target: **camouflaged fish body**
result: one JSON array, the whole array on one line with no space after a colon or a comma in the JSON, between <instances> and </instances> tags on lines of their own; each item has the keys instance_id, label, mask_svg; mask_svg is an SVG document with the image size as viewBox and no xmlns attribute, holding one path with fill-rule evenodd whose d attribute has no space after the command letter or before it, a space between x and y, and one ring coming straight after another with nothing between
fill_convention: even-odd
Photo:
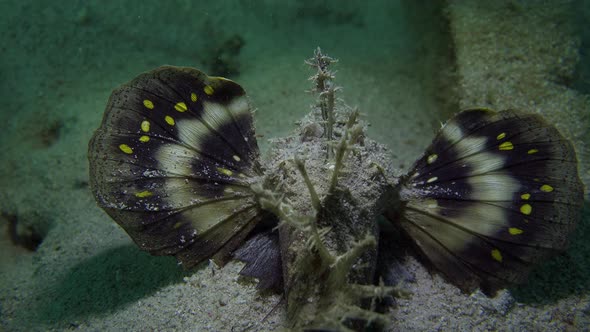
<instances>
[{"instance_id":1,"label":"camouflaged fish body","mask_svg":"<svg viewBox=\"0 0 590 332\"><path fill-rule=\"evenodd\" d=\"M396 179L384 147L367 138L357 113L339 105L334 97L333 74L327 69L332 61L318 50L309 63L318 73L313 77L319 99L311 114L303 120L296 135L276 141L262 168L249 103L243 88L230 80L208 76L192 68L164 67L143 74L112 92L102 123L89 143L90 185L99 205L125 230L140 248L156 255L174 255L187 268L213 256L223 263L232 256L246 263L242 274L260 279L259 288L281 290L287 298L288 327L298 330L363 330L373 323L383 324L385 316L375 313L377 297L400 294L400 290L379 280L391 280L377 272L386 270L388 249L378 241L390 241L375 220L382 214L412 239L427 258L455 284L468 292L478 287L491 292L512 283L523 282L533 265L566 248L568 237L576 225L583 197L575 153L569 141L539 116L517 111L494 112L483 108L461 112L446 123L427 150L406 175Z\"/></svg>"},{"instance_id":2,"label":"camouflaged fish body","mask_svg":"<svg viewBox=\"0 0 590 332\"><path fill-rule=\"evenodd\" d=\"M332 181L336 166L326 153L332 144L326 141L321 130L312 135L307 129L310 122L304 121L295 135L275 141L271 149L265 186L266 192L261 194L263 206L280 216L281 225L278 229L283 266L284 291L287 301L287 315L289 327L296 331L313 328L333 331L360 330L370 320L374 325L385 322L384 316L373 312L369 303L377 295L388 296L397 290L385 287L381 289L372 286L379 280L376 274L379 227L375 221L395 194L395 187L388 180L392 178L392 170L379 167L389 159L385 147L364 137L364 127L361 121L356 121L347 129L348 114L336 114L333 132L338 147L334 153L334 160L339 159L344 152L342 168L336 176L338 184L333 188ZM290 151L291 157L284 163L284 151ZM276 211L279 206L285 211Z\"/></svg>"}]
</instances>

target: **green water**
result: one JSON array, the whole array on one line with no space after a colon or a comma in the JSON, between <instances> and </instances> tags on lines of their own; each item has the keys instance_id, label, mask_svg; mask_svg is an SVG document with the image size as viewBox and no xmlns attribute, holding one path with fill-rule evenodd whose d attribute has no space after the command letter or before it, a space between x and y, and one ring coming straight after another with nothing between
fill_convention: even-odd
<instances>
[{"instance_id":1,"label":"green water","mask_svg":"<svg viewBox=\"0 0 590 332\"><path fill-rule=\"evenodd\" d=\"M516 89L501 90L501 79L480 69L501 71L508 82L524 63L532 67L540 57L532 53L516 61L510 38L542 38L544 29L565 31L571 42L546 40L546 46L554 42L555 65L530 79L539 88L554 83L558 95L567 96L557 108L578 110L565 116L555 110L553 119L568 118L560 128L570 133L581 161L580 177L589 180L590 95L590 1L500 1L489 6L487 24L477 30L458 24L478 15L476 1L275 1L271 0L171 1L0 1L0 101L0 331L59 330L225 330L237 325L243 330L280 330L280 309L272 320L259 323L275 303L260 304L252 314L248 303L231 302L232 298L256 299L258 295L244 295L236 283L224 299L230 307L221 306L215 324L208 326L209 305L206 287L191 295L174 287L195 274L178 269L173 258L152 257L137 250L124 232L98 208L88 188L87 143L100 121L111 90L141 73L162 65L188 66L241 83L256 110L256 128L262 152L269 150L269 139L287 135L314 102L308 77L314 73L303 63L317 47L338 60L336 82L342 89L339 95L349 106L357 106L370 125L368 136L389 146L394 166L405 172L431 140L441 123L465 106L508 107L514 98L514 107L530 107L529 111L552 115L541 105L555 95L540 93L533 98ZM585 218L573 238L571 250L535 270L530 283L512 290L517 301L532 309L509 315L492 314L483 324L476 304L470 305L474 313L463 315L436 305L426 308L431 318L414 318L399 311L390 315L398 318L391 330L443 329L523 329L526 322L539 322L531 330L547 326L554 330L588 329L590 278L588 212L585 208ZM494 45L502 56L494 64L478 67L481 54L469 49L469 43L457 44L457 35ZM506 21L521 23L518 31L493 29ZM181 307L192 301L203 305L187 314ZM544 24L525 25L532 15ZM454 291L434 289L441 298ZM476 76L477 87L463 84ZM446 316L446 326L437 320Z\"/></svg>"}]
</instances>

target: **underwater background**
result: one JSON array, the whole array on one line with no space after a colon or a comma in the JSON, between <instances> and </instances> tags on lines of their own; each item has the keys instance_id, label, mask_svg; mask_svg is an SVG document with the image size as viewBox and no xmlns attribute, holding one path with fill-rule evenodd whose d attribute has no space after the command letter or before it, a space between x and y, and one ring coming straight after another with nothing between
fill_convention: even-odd
<instances>
[{"instance_id":1,"label":"underwater background","mask_svg":"<svg viewBox=\"0 0 590 332\"><path fill-rule=\"evenodd\" d=\"M253 284L238 279L241 263L232 262L222 268L205 264L193 271L183 271L172 257L153 257L139 250L124 231L97 206L88 187L87 143L101 120L111 90L139 74L164 64L196 67L209 74L228 77L244 86L255 109L256 130L264 157L270 139L287 135L313 102L308 79L313 73L304 63L318 46L329 55L338 59L336 81L342 88L339 95L349 106L356 106L371 125L367 136L388 146L394 165L403 173L424 151L443 121L463 108L519 109L542 114L573 142L580 162L580 176L587 188L590 182L590 0L560 1L347 1L295 0L145 1L26 1L1 0L0 101L0 331L91 330L281 331L285 304L278 295L260 295ZM392 331L455 330L590 330L590 210L587 193L583 217L567 252L536 268L527 284L516 286L492 299L480 294L464 294L437 275L430 273L411 255L404 264L412 274L411 297L399 300L390 313Z\"/></svg>"}]
</instances>

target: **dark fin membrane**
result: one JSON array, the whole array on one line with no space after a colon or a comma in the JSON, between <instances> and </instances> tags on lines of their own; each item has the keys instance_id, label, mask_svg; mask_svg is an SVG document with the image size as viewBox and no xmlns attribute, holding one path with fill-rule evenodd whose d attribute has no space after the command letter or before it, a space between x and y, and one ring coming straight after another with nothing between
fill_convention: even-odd
<instances>
[{"instance_id":1,"label":"dark fin membrane","mask_svg":"<svg viewBox=\"0 0 590 332\"><path fill-rule=\"evenodd\" d=\"M375 277L374 284L402 288L409 288L407 284L416 282L414 274L404 265L404 260L407 255L407 248L412 245L406 235L402 234L400 229L393 226L383 219L379 224L380 228L379 233L377 266ZM396 305L396 301L393 295L388 295L381 298L376 298L376 312L387 313L387 309Z\"/></svg>"},{"instance_id":2,"label":"dark fin membrane","mask_svg":"<svg viewBox=\"0 0 590 332\"><path fill-rule=\"evenodd\" d=\"M234 253L234 258L247 263L239 273L244 276L256 278L260 281L257 286L258 289L275 291L280 292L283 286L282 271L282 265L279 242L278 231L267 231L255 235L249 239L245 244Z\"/></svg>"},{"instance_id":3,"label":"dark fin membrane","mask_svg":"<svg viewBox=\"0 0 590 332\"><path fill-rule=\"evenodd\" d=\"M220 251L227 255L238 247L252 229L263 217L250 186L252 177L260 175L259 154L249 102L244 90L237 84L227 79L210 77L195 69L165 66L141 75L113 91L106 108L102 123L89 143L90 185L99 205L126 231L140 248L156 255L174 255L186 267L190 267Z\"/></svg>"},{"instance_id":4,"label":"dark fin membrane","mask_svg":"<svg viewBox=\"0 0 590 332\"><path fill-rule=\"evenodd\" d=\"M415 282L415 276L404 265L404 258L408 254L406 249L411 243L396 229L385 229L382 227L379 233L379 241L377 266L375 284L379 285L382 281L385 286L399 286Z\"/></svg>"},{"instance_id":5,"label":"dark fin membrane","mask_svg":"<svg viewBox=\"0 0 590 332\"><path fill-rule=\"evenodd\" d=\"M539 115L510 111L497 112L481 109L461 112L445 124L422 158L417 161L403 182L400 197L404 206L399 223L433 264L445 274L449 280L467 292L477 287L490 293L509 284L523 282L534 264L566 249L569 234L573 231L579 218L583 199L583 189L578 174L576 156L571 143Z\"/></svg>"}]
</instances>

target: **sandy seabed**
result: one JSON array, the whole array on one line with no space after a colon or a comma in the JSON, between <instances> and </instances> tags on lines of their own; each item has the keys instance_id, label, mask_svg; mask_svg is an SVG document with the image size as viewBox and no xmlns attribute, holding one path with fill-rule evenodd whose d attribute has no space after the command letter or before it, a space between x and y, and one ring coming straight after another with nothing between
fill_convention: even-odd
<instances>
[{"instance_id":1,"label":"sandy seabed","mask_svg":"<svg viewBox=\"0 0 590 332\"><path fill-rule=\"evenodd\" d=\"M339 59L336 82L343 87L339 96L349 105L358 106L370 125L368 136L390 146L392 162L402 172L407 170L431 140L442 121L464 107L519 108L543 114L573 140L581 161L580 175L588 184L590 128L589 78L577 74L590 71L579 64L587 59L590 33L576 24L590 21L587 1L499 1L485 7L474 1L449 1L425 8L410 1L333 4L337 1L240 1L200 4L183 1L160 2L154 1L67 1L56 3L33 1L3 1L0 7L3 36L1 77L0 188L0 330L13 331L50 330L92 330L271 331L283 328L284 303L278 295L260 295L253 284L237 277L242 263L231 262L222 268L207 263L192 271L183 271L171 257L153 257L140 251L116 223L98 208L88 188L87 142L98 126L111 90L140 73L164 64L194 66L216 76L209 59L226 40L238 35L245 43L235 60L240 73L229 75L246 89L256 110L256 126L262 153L268 149L270 138L287 135L313 102L307 78L313 73L303 63L318 45L328 54ZM457 330L590 330L590 244L590 210L588 206L568 252L535 269L528 284L505 291L492 300L479 293L465 294L425 268L410 254L404 264L416 280L406 285L413 294L390 311L392 331Z\"/></svg>"}]
</instances>

